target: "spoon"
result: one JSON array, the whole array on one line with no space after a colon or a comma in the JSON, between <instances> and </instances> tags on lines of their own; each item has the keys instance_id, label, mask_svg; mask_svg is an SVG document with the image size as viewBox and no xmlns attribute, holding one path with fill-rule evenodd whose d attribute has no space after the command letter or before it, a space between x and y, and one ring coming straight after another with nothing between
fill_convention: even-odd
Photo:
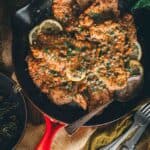
<instances>
[{"instance_id":1,"label":"spoon","mask_svg":"<svg viewBox=\"0 0 150 150\"><path fill-rule=\"evenodd\" d=\"M143 75L137 75L139 76L134 76L128 79L127 86L123 89L115 92L113 100L112 100L107 103L103 105L98 106L97 108L86 114L77 120L70 124L65 127L66 132L70 135L72 135L74 133L82 126L96 115L100 112L101 112L113 102L113 101L126 102L132 98L135 97L136 93L138 93L140 86L142 83L142 81Z\"/></svg>"}]
</instances>

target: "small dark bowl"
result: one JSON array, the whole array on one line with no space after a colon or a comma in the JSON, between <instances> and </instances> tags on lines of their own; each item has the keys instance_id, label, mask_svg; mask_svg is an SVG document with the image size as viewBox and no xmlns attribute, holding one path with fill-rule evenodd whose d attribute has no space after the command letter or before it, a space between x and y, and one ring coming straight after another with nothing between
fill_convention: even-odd
<instances>
[{"instance_id":1,"label":"small dark bowl","mask_svg":"<svg viewBox=\"0 0 150 150\"><path fill-rule=\"evenodd\" d=\"M9 150L15 148L16 144L20 141L23 134L26 126L27 116L26 106L23 95L13 87L16 87L16 83L6 76L4 74L0 73L0 96L7 98L7 102L11 101L10 102L10 104L12 103L16 103L18 104L16 108L11 112L16 115L17 123L17 132L15 136L11 139L11 138L8 140L4 140L3 145L0 145L0 149L5 150ZM3 103L2 101L1 103ZM14 111L16 112L13 112Z\"/></svg>"}]
</instances>

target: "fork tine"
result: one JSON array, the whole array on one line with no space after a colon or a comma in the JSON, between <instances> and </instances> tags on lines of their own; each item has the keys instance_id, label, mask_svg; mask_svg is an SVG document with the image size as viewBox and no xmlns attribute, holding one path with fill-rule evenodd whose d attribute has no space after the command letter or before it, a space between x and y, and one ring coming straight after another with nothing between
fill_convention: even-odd
<instances>
[{"instance_id":1,"label":"fork tine","mask_svg":"<svg viewBox=\"0 0 150 150\"><path fill-rule=\"evenodd\" d=\"M143 105L140 110L142 112L146 109L149 104L147 103Z\"/></svg>"},{"instance_id":2,"label":"fork tine","mask_svg":"<svg viewBox=\"0 0 150 150\"><path fill-rule=\"evenodd\" d=\"M147 117L147 118L150 122L150 112Z\"/></svg>"},{"instance_id":3,"label":"fork tine","mask_svg":"<svg viewBox=\"0 0 150 150\"><path fill-rule=\"evenodd\" d=\"M145 113L150 109L150 104L148 104L148 106L147 104L145 108L144 106L144 110L143 108L142 112Z\"/></svg>"},{"instance_id":4,"label":"fork tine","mask_svg":"<svg viewBox=\"0 0 150 150\"><path fill-rule=\"evenodd\" d=\"M138 112L139 111L142 111L147 104L147 103L143 105L139 108Z\"/></svg>"},{"instance_id":5,"label":"fork tine","mask_svg":"<svg viewBox=\"0 0 150 150\"><path fill-rule=\"evenodd\" d=\"M143 114L147 117L150 113L150 109L149 109Z\"/></svg>"}]
</instances>

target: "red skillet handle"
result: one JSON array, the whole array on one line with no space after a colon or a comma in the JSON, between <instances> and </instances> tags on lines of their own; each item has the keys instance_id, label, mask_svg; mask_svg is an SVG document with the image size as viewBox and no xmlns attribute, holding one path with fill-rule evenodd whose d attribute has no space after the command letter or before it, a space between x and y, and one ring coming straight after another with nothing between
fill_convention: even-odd
<instances>
[{"instance_id":1,"label":"red skillet handle","mask_svg":"<svg viewBox=\"0 0 150 150\"><path fill-rule=\"evenodd\" d=\"M59 129L65 126L64 124L61 124L53 120L48 116L45 114L44 115L45 122L46 124L46 128L43 136L40 142L35 149L36 150L51 150L51 146L53 139L55 135Z\"/></svg>"}]
</instances>

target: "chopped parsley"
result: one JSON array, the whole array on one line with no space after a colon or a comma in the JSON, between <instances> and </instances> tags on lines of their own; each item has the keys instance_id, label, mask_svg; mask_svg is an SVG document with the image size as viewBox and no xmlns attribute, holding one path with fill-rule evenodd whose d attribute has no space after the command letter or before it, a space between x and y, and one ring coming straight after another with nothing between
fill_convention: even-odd
<instances>
[{"instance_id":1,"label":"chopped parsley","mask_svg":"<svg viewBox=\"0 0 150 150\"><path fill-rule=\"evenodd\" d=\"M67 56L74 56L73 50L75 49L75 46L71 43L67 41L65 41L64 44L67 48Z\"/></svg>"},{"instance_id":2,"label":"chopped parsley","mask_svg":"<svg viewBox=\"0 0 150 150\"><path fill-rule=\"evenodd\" d=\"M62 87L67 90L70 91L71 91L73 87L73 83L71 82L64 82L63 84L62 82Z\"/></svg>"},{"instance_id":3,"label":"chopped parsley","mask_svg":"<svg viewBox=\"0 0 150 150\"><path fill-rule=\"evenodd\" d=\"M74 56L73 49L72 48L68 48L67 52L67 56Z\"/></svg>"},{"instance_id":4,"label":"chopped parsley","mask_svg":"<svg viewBox=\"0 0 150 150\"><path fill-rule=\"evenodd\" d=\"M73 50L77 51L80 51L80 48L77 47Z\"/></svg>"},{"instance_id":5,"label":"chopped parsley","mask_svg":"<svg viewBox=\"0 0 150 150\"><path fill-rule=\"evenodd\" d=\"M78 27L78 32L81 32L85 29L81 26Z\"/></svg>"},{"instance_id":6,"label":"chopped parsley","mask_svg":"<svg viewBox=\"0 0 150 150\"><path fill-rule=\"evenodd\" d=\"M99 57L100 57L104 54L107 54L108 53L110 49L109 48L105 46L106 47L102 47L99 53Z\"/></svg>"},{"instance_id":7,"label":"chopped parsley","mask_svg":"<svg viewBox=\"0 0 150 150\"><path fill-rule=\"evenodd\" d=\"M100 49L99 56L100 58L103 54L103 53Z\"/></svg>"},{"instance_id":8,"label":"chopped parsley","mask_svg":"<svg viewBox=\"0 0 150 150\"><path fill-rule=\"evenodd\" d=\"M109 69L110 69L111 65L112 64L108 61L106 64L106 68Z\"/></svg>"},{"instance_id":9,"label":"chopped parsley","mask_svg":"<svg viewBox=\"0 0 150 150\"><path fill-rule=\"evenodd\" d=\"M64 44L67 48L71 48L74 49L75 47L71 42L67 41L65 41Z\"/></svg>"},{"instance_id":10,"label":"chopped parsley","mask_svg":"<svg viewBox=\"0 0 150 150\"><path fill-rule=\"evenodd\" d=\"M49 50L49 48L44 48L44 50L47 54Z\"/></svg>"},{"instance_id":11,"label":"chopped parsley","mask_svg":"<svg viewBox=\"0 0 150 150\"><path fill-rule=\"evenodd\" d=\"M83 52L88 48L86 46L80 47L82 48L76 47L75 48L75 44L74 46L71 42L65 41L64 44L67 48L67 56L74 56L75 55L75 51L78 52Z\"/></svg>"},{"instance_id":12,"label":"chopped parsley","mask_svg":"<svg viewBox=\"0 0 150 150\"><path fill-rule=\"evenodd\" d=\"M97 13L91 11L88 15L92 18L95 18L100 17L101 14Z\"/></svg>"},{"instance_id":13,"label":"chopped parsley","mask_svg":"<svg viewBox=\"0 0 150 150\"><path fill-rule=\"evenodd\" d=\"M86 70L86 68L85 67L81 67L81 66L76 69L81 72L85 72Z\"/></svg>"},{"instance_id":14,"label":"chopped parsley","mask_svg":"<svg viewBox=\"0 0 150 150\"><path fill-rule=\"evenodd\" d=\"M114 12L110 9L105 11L104 11L100 13L98 12L93 12L91 11L88 15L92 18L93 18L95 22L102 22L106 20L114 18Z\"/></svg>"},{"instance_id":15,"label":"chopped parsley","mask_svg":"<svg viewBox=\"0 0 150 150\"><path fill-rule=\"evenodd\" d=\"M60 73L54 70L49 70L50 74L51 74L56 77L60 76Z\"/></svg>"},{"instance_id":16,"label":"chopped parsley","mask_svg":"<svg viewBox=\"0 0 150 150\"><path fill-rule=\"evenodd\" d=\"M139 68L133 68L135 69L130 68L126 69L130 72L131 76L136 76L140 74L140 72Z\"/></svg>"},{"instance_id":17,"label":"chopped parsley","mask_svg":"<svg viewBox=\"0 0 150 150\"><path fill-rule=\"evenodd\" d=\"M115 32L111 30L109 31L108 32L109 35L114 35Z\"/></svg>"},{"instance_id":18,"label":"chopped parsley","mask_svg":"<svg viewBox=\"0 0 150 150\"><path fill-rule=\"evenodd\" d=\"M84 46L81 48L80 47L80 51L84 52L85 51L86 51L88 47Z\"/></svg>"}]
</instances>

